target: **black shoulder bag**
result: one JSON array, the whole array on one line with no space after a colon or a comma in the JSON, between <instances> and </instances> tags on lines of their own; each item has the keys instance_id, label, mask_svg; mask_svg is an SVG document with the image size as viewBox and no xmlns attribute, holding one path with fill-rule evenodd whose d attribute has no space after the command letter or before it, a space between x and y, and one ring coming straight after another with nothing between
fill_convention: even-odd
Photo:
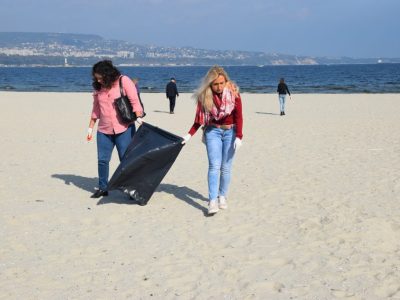
<instances>
[{"instance_id":1,"label":"black shoulder bag","mask_svg":"<svg viewBox=\"0 0 400 300\"><path fill-rule=\"evenodd\" d=\"M121 96L119 98L115 99L115 104L117 112L122 122L126 123L130 123L136 121L137 117L133 110L132 106L129 99L127 95L124 94L124 92L122 82L122 75L119 79L120 92ZM143 111L143 115L140 117L144 117L146 115L144 111L144 107L142 102L138 96L141 107Z\"/></svg>"}]
</instances>

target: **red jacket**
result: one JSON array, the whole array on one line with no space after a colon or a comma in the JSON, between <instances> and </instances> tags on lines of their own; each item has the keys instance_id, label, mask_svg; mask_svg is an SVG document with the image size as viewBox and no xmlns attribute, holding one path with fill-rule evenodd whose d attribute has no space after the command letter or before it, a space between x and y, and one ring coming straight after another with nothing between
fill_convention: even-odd
<instances>
[{"instance_id":1,"label":"red jacket","mask_svg":"<svg viewBox=\"0 0 400 300\"><path fill-rule=\"evenodd\" d=\"M240 94L235 100L235 107L231 113L231 114L222 119L218 120L219 121L213 120L212 122L213 124L220 125L230 125L234 124L236 128L236 137L242 139L243 135L242 130L243 126L242 105ZM202 124L195 122L189 131L190 136L195 134ZM215 102L214 100L214 104L217 105ZM195 117L196 121L197 117Z\"/></svg>"}]
</instances>

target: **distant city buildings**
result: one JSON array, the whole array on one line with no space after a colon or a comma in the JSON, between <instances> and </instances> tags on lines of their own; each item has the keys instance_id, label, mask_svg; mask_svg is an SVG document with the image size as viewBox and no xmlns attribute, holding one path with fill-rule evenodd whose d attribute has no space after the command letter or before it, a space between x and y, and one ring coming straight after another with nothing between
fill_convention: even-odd
<instances>
[{"instance_id":1,"label":"distant city buildings","mask_svg":"<svg viewBox=\"0 0 400 300\"><path fill-rule=\"evenodd\" d=\"M99 36L93 35L46 33L0 33L0 66L15 65L54 65L69 66L90 65L99 59L110 58L118 65L147 65L152 66L163 65L167 66L184 65L210 65L214 64L229 65L253 65L257 66L276 65L301 65L359 63L383 63L382 59L373 58L369 59L357 59L345 57L335 58L288 55L282 54L244 51L199 49L188 47L176 48L138 45L124 41L106 40ZM400 62L400 59L385 60L385 62Z\"/></svg>"}]
</instances>

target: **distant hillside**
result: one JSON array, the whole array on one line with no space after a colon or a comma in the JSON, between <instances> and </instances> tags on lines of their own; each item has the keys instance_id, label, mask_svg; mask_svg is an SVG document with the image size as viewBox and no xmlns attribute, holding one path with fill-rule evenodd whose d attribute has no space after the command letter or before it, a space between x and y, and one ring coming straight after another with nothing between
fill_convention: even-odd
<instances>
[{"instance_id":1,"label":"distant hillside","mask_svg":"<svg viewBox=\"0 0 400 300\"><path fill-rule=\"evenodd\" d=\"M9 47L19 47L22 45L42 43L47 44L58 44L67 46L84 47L89 47L91 42L97 43L103 41L103 38L97 35L79 34L71 34L49 33L38 33L18 32L20 33L12 32L0 32L0 48Z\"/></svg>"},{"instance_id":2,"label":"distant hillside","mask_svg":"<svg viewBox=\"0 0 400 300\"><path fill-rule=\"evenodd\" d=\"M199 49L188 47L175 48L171 47L137 45L129 42L117 40L107 40L98 35L82 34L50 33L6 32L0 32L0 66L35 66L39 65L54 66L78 66L91 65L101 59L110 58L118 65L142 65L146 66L157 65L211 65L215 64L228 65L301 65L324 64L351 64L384 62L385 63L400 63L400 58L390 59L379 58L361 59L343 57L337 58L302 56L246 51L214 50Z\"/></svg>"}]
</instances>

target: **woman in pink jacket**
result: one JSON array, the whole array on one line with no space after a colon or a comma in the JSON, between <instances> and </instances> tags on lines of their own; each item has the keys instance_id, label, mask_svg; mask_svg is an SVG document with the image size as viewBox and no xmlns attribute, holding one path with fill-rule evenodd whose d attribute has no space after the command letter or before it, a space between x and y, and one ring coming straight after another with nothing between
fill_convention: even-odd
<instances>
[{"instance_id":1,"label":"woman in pink jacket","mask_svg":"<svg viewBox=\"0 0 400 300\"><path fill-rule=\"evenodd\" d=\"M93 128L97 120L99 120L97 132L98 171L99 179L99 186L97 190L91 197L96 198L109 195L107 189L109 173L109 164L114 146L116 146L120 160L121 160L128 146L135 131L135 127L134 122L129 124L122 122L117 113L114 102L120 95L119 80L121 76L122 86L131 103L139 124L142 123L141 117L144 112L140 104L135 86L128 76L122 76L119 70L108 60L104 60L95 64L92 69L93 82L92 84L94 89L93 98L93 106L88 131L87 139L90 141L92 138Z\"/></svg>"}]
</instances>

